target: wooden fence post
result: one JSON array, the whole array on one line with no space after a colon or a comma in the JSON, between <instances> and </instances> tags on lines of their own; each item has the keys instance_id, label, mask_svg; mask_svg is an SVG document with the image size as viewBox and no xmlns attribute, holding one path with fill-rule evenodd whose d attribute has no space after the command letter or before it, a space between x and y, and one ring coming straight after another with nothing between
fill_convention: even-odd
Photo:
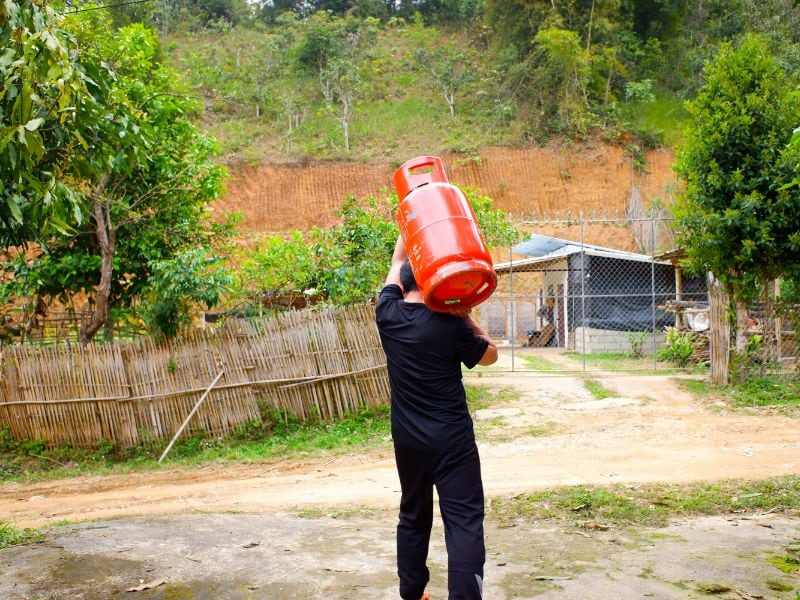
<instances>
[{"instance_id":1,"label":"wooden fence post","mask_svg":"<svg viewBox=\"0 0 800 600\"><path fill-rule=\"evenodd\" d=\"M716 385L724 385L728 383L728 379L730 348L730 322L728 314L728 309L730 302L730 298L727 292L723 289L722 284L713 274L708 273L708 289L710 305L710 347L711 369L711 382Z\"/></svg>"}]
</instances>

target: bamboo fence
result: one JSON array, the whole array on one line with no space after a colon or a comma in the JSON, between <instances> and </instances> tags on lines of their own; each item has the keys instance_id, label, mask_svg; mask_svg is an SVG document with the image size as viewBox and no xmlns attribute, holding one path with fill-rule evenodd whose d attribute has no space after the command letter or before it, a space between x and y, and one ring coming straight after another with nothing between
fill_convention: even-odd
<instances>
[{"instance_id":1,"label":"bamboo fence","mask_svg":"<svg viewBox=\"0 0 800 600\"><path fill-rule=\"evenodd\" d=\"M323 421L342 417L346 413L388 402L389 392L384 358L374 321L373 306L317 311L292 311L264 320L231 319L219 330L199 332L167 344L155 344L149 337L122 344L41 347L25 346L4 347L0 356L0 429L8 428L15 439L41 439L52 445L66 442L87 447L108 439L123 447L135 445L146 436L170 439L219 372L224 374L187 425L183 436L203 431L213 436L227 435L246 422L261 419L260 402L305 420L317 414Z\"/></svg>"}]
</instances>

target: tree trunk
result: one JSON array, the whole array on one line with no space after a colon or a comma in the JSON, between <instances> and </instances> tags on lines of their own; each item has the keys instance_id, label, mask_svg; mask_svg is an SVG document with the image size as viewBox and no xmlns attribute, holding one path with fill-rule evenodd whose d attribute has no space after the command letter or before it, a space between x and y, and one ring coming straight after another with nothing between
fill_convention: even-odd
<instances>
[{"instance_id":1,"label":"tree trunk","mask_svg":"<svg viewBox=\"0 0 800 600\"><path fill-rule=\"evenodd\" d=\"M780 361L780 340L782 324L777 309L780 293L780 285L779 280L771 280L764 284L764 310L763 319L760 324L762 333L761 362L762 376L768 368L776 368Z\"/></svg>"},{"instance_id":2,"label":"tree trunk","mask_svg":"<svg viewBox=\"0 0 800 600\"><path fill-rule=\"evenodd\" d=\"M736 318L735 348L737 355L741 356L746 355L748 338L747 331L749 327L749 313L747 304L740 300L736 300L735 306Z\"/></svg>"},{"instance_id":3,"label":"tree trunk","mask_svg":"<svg viewBox=\"0 0 800 600\"><path fill-rule=\"evenodd\" d=\"M698 0L697 4L696 15L696 30L698 35L698 39L701 45L705 40L704 33L703 21L705 16L703 6L703 0Z\"/></svg>"},{"instance_id":4,"label":"tree trunk","mask_svg":"<svg viewBox=\"0 0 800 600\"><path fill-rule=\"evenodd\" d=\"M779 365L783 357L783 350L782 345L783 339L783 321L780 309L781 299L781 279L779 278L774 280L773 284L774 288L773 300L774 330L775 334L774 347L774 356L769 357Z\"/></svg>"},{"instance_id":5,"label":"tree trunk","mask_svg":"<svg viewBox=\"0 0 800 600\"><path fill-rule=\"evenodd\" d=\"M113 270L113 258L115 250L115 244L116 228L111 225L109 205L97 192L94 202L93 213L96 223L95 231L101 254L101 264L100 279L95 298L95 310L89 322L82 326L79 333L79 340L82 346L86 347L96 334L106 322L108 318ZM100 190L105 185L101 183Z\"/></svg>"},{"instance_id":6,"label":"tree trunk","mask_svg":"<svg viewBox=\"0 0 800 600\"><path fill-rule=\"evenodd\" d=\"M352 105L349 94L343 93L340 97L342 104L342 116L340 120L343 129L343 133L345 152L349 152L350 148L349 139L349 126L351 117Z\"/></svg>"},{"instance_id":7,"label":"tree trunk","mask_svg":"<svg viewBox=\"0 0 800 600\"><path fill-rule=\"evenodd\" d=\"M707 278L710 303L710 347L711 369L711 382L715 385L727 385L729 376L730 336L730 323L728 315L728 309L730 301L729 295L724 289L721 283L713 274L709 273Z\"/></svg>"},{"instance_id":8,"label":"tree trunk","mask_svg":"<svg viewBox=\"0 0 800 600\"><path fill-rule=\"evenodd\" d=\"M38 326L38 316L45 317L47 310L47 305L39 294L36 294L31 306L33 307L32 313L25 323L23 330L23 341L30 338L31 335L34 328Z\"/></svg>"}]
</instances>

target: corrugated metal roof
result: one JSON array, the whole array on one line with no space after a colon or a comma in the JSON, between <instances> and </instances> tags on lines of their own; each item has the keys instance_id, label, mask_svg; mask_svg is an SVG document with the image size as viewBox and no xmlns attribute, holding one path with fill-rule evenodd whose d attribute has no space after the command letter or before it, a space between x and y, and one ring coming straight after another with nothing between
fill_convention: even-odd
<instances>
[{"instance_id":1,"label":"corrugated metal roof","mask_svg":"<svg viewBox=\"0 0 800 600\"><path fill-rule=\"evenodd\" d=\"M648 255L630 252L604 247L535 234L511 249L513 253L527 255L529 258L500 263L494 266L495 273L500 273L513 271L540 270L569 256L583 252L588 255L640 262L653 262L654 258ZM670 264L666 261L654 260L659 264Z\"/></svg>"}]
</instances>

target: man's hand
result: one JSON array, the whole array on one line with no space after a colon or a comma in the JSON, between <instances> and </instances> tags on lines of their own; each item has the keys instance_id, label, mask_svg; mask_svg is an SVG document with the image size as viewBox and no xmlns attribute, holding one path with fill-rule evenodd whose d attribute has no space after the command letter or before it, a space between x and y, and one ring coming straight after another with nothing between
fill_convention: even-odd
<instances>
[{"instance_id":1,"label":"man's hand","mask_svg":"<svg viewBox=\"0 0 800 600\"><path fill-rule=\"evenodd\" d=\"M459 318L464 319L470 317L471 313L471 308L455 307L448 310L449 314Z\"/></svg>"},{"instance_id":2,"label":"man's hand","mask_svg":"<svg viewBox=\"0 0 800 600\"><path fill-rule=\"evenodd\" d=\"M449 313L462 318L478 337L485 339L488 343L485 353L478 362L479 365L487 366L495 363L498 358L498 354L496 346L493 341L488 335L471 317L471 309L465 308L452 309Z\"/></svg>"},{"instance_id":3,"label":"man's hand","mask_svg":"<svg viewBox=\"0 0 800 600\"><path fill-rule=\"evenodd\" d=\"M402 236L398 236L393 253L390 269L385 281L385 285L394 284L401 286L399 274L400 268L407 258L404 242Z\"/></svg>"}]
</instances>

